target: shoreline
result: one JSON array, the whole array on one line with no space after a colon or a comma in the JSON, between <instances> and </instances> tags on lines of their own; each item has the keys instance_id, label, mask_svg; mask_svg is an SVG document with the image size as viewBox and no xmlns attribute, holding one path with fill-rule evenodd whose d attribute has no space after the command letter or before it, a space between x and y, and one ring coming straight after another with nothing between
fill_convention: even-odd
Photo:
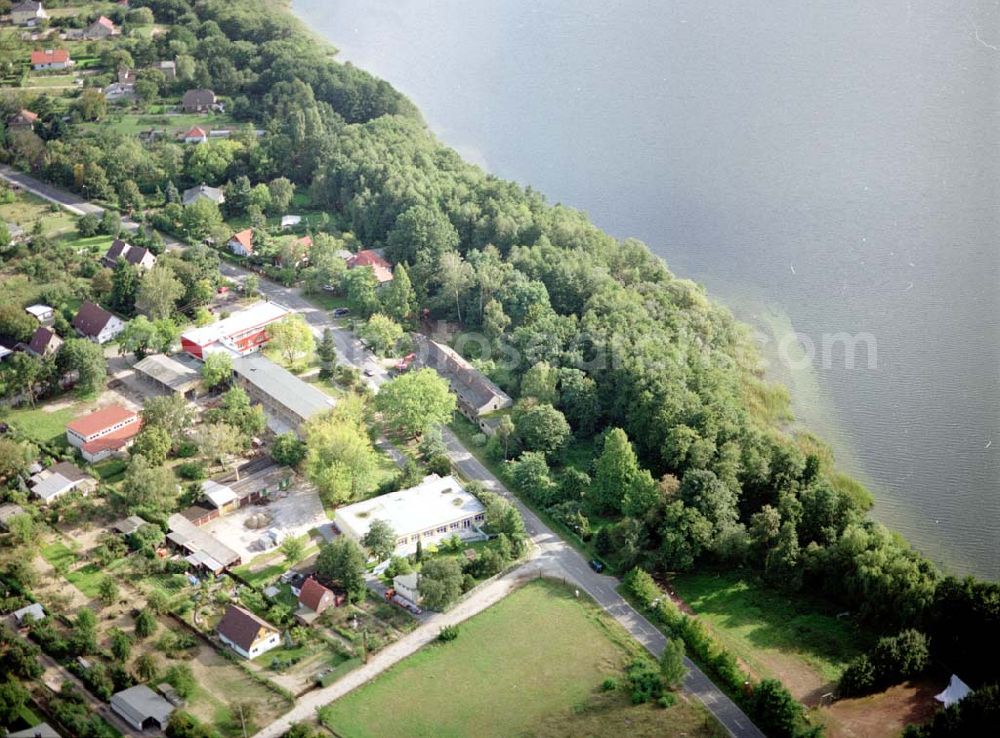
<instances>
[{"instance_id":1,"label":"shoreline","mask_svg":"<svg viewBox=\"0 0 1000 738\"><path fill-rule=\"evenodd\" d=\"M874 501L867 516L900 535L899 528L910 529L904 537L910 547L932 562L942 573L960 576L970 574L994 580L976 572L978 567L958 555L926 541L918 545L911 540L918 530L914 517L904 514L908 500L892 495L866 471L856 450L860 441L841 418L841 411L836 408L829 388L824 386L813 368L794 370L781 366L770 351L758 347L758 354L771 365L765 370L764 380L784 387L789 393L789 408L793 417L781 429L791 437L804 433L817 438L834 456L836 471L865 487ZM739 297L739 290L716 289L710 292L703 282L697 283L705 289L709 300L724 307L732 313L736 321L750 331L764 331L769 337L771 347L795 329L790 316L779 306L765 303L763 299L749 296ZM296 9L294 0L281 0L281 4L311 38L316 39L339 57L340 50L332 39L327 38L310 23L310 19ZM448 141L424 119L428 131L444 146L454 151L463 159L493 176L509 179L493 172L482 162L472 160ZM665 264L667 260L649 245L645 245L652 255ZM885 521L881 514L887 505L895 510ZM402 94L408 96L394 81L386 79ZM914 523L900 525L900 518L910 518ZM531 187L530 183L523 183L515 179L519 187ZM354 64L347 58L344 63Z\"/></svg>"}]
</instances>

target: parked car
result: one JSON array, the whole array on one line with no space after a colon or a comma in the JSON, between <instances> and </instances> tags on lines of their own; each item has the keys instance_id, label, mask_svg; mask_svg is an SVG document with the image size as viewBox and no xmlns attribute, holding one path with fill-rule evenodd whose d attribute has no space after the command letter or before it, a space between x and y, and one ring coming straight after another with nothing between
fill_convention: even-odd
<instances>
[{"instance_id":1,"label":"parked car","mask_svg":"<svg viewBox=\"0 0 1000 738\"><path fill-rule=\"evenodd\" d=\"M332 311L333 317L342 317L346 316L350 314L350 309L345 307L337 308Z\"/></svg>"},{"instance_id":2,"label":"parked car","mask_svg":"<svg viewBox=\"0 0 1000 738\"><path fill-rule=\"evenodd\" d=\"M596 559L589 560L589 566L597 573L601 573L605 569L604 564L600 560Z\"/></svg>"},{"instance_id":3,"label":"parked car","mask_svg":"<svg viewBox=\"0 0 1000 738\"><path fill-rule=\"evenodd\" d=\"M366 377L372 377L376 374L373 368L369 366L366 366L363 372Z\"/></svg>"}]
</instances>

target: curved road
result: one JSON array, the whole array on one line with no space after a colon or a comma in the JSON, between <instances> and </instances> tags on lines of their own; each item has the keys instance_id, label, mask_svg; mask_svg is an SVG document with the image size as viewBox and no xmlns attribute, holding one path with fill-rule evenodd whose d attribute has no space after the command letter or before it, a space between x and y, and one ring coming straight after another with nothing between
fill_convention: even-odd
<instances>
[{"instance_id":1,"label":"curved road","mask_svg":"<svg viewBox=\"0 0 1000 738\"><path fill-rule=\"evenodd\" d=\"M291 711L259 732L254 738L277 738L294 722L313 717L315 709L362 685L379 673L434 639L442 625L460 622L492 604L507 594L526 576L543 574L563 579L586 592L652 654L658 658L667 641L661 632L617 593L618 579L593 572L582 556L549 528L468 451L448 428L442 428L449 457L464 478L479 481L488 489L510 500L521 512L529 535L537 547L528 563L496 581L482 587L447 613L440 614L376 655L365 665L328 687L311 692L297 702ZM353 334L336 324L325 310L318 308L304 297L299 289L284 287L261 277L260 292L268 298L301 312L318 336L327 328L332 329L341 360L373 374L367 381L375 390L389 375ZM733 738L765 738L763 734L736 704L731 700L689 659L685 659L689 671L684 683L685 689L698 698ZM75 214L100 213L103 209L67 192L5 166L0 166L0 177ZM231 278L244 276L249 272L223 261L220 272ZM183 244L168 239L167 248L182 248Z\"/></svg>"}]
</instances>

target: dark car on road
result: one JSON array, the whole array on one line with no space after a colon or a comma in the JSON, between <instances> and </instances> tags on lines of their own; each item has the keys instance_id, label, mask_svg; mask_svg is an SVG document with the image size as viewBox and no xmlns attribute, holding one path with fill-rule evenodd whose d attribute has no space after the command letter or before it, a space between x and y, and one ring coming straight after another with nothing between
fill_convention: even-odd
<instances>
[{"instance_id":1,"label":"dark car on road","mask_svg":"<svg viewBox=\"0 0 1000 738\"><path fill-rule=\"evenodd\" d=\"M350 313L350 309L345 307L337 308L332 311L333 317L342 317L346 316Z\"/></svg>"},{"instance_id":2,"label":"dark car on road","mask_svg":"<svg viewBox=\"0 0 1000 738\"><path fill-rule=\"evenodd\" d=\"M603 572L604 568L604 564L598 559L593 559L588 562L590 567L596 572L599 573Z\"/></svg>"}]
</instances>

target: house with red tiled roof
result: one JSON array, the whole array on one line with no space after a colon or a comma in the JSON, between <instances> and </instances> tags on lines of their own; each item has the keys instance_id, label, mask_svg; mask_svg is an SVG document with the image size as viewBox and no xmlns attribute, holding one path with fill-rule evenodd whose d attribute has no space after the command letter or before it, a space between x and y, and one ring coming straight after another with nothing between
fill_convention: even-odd
<instances>
[{"instance_id":1,"label":"house with red tiled roof","mask_svg":"<svg viewBox=\"0 0 1000 738\"><path fill-rule=\"evenodd\" d=\"M239 256L248 256L254 253L253 238L253 230L248 228L234 234L229 241L227 245L232 253Z\"/></svg>"},{"instance_id":2,"label":"house with red tiled roof","mask_svg":"<svg viewBox=\"0 0 1000 738\"><path fill-rule=\"evenodd\" d=\"M125 324L122 320L90 301L83 303L73 320L72 325L79 335L101 344L109 342L125 329Z\"/></svg>"},{"instance_id":3,"label":"house with red tiled roof","mask_svg":"<svg viewBox=\"0 0 1000 738\"><path fill-rule=\"evenodd\" d=\"M190 144L194 143L195 144L205 143L208 139L208 132L204 129L198 126L195 126L184 133L183 138L184 143Z\"/></svg>"},{"instance_id":4,"label":"house with red tiled roof","mask_svg":"<svg viewBox=\"0 0 1000 738\"><path fill-rule=\"evenodd\" d=\"M136 413L120 405L110 405L95 412L79 417L68 424L66 428L67 441L73 446L79 449L86 460L92 463L102 460L129 447L141 429L141 420Z\"/></svg>"},{"instance_id":5,"label":"house with red tiled roof","mask_svg":"<svg viewBox=\"0 0 1000 738\"><path fill-rule=\"evenodd\" d=\"M65 69L71 67L74 63L68 50L62 49L48 49L44 50L36 50L31 53L30 62L34 70L39 71L57 69Z\"/></svg>"},{"instance_id":6,"label":"house with red tiled roof","mask_svg":"<svg viewBox=\"0 0 1000 738\"><path fill-rule=\"evenodd\" d=\"M32 128L35 123L38 119L38 114L26 109L21 109L19 112L8 120L8 127L15 128Z\"/></svg>"},{"instance_id":7,"label":"house with red tiled roof","mask_svg":"<svg viewBox=\"0 0 1000 738\"><path fill-rule=\"evenodd\" d=\"M299 606L295 614L296 619L303 625L308 626L326 610L330 607L339 607L345 600L344 595L338 595L333 591L323 585L313 577L309 577L302 585L298 599Z\"/></svg>"},{"instance_id":8,"label":"house with red tiled roof","mask_svg":"<svg viewBox=\"0 0 1000 738\"><path fill-rule=\"evenodd\" d=\"M378 283L382 285L393 280L392 268L391 264L381 256L379 252L375 250L361 250L346 260L348 269L352 269L362 267L371 267Z\"/></svg>"},{"instance_id":9,"label":"house with red tiled roof","mask_svg":"<svg viewBox=\"0 0 1000 738\"><path fill-rule=\"evenodd\" d=\"M217 626L217 633L221 641L242 657L248 659L252 659L280 645L280 632L271 625L244 608L231 604Z\"/></svg>"}]
</instances>

